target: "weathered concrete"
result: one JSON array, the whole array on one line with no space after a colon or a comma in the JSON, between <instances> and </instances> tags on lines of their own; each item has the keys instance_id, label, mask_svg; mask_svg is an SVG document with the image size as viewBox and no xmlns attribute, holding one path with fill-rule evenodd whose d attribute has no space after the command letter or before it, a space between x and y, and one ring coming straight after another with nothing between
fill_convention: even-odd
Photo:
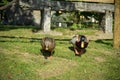
<instances>
[{"instance_id":1,"label":"weathered concrete","mask_svg":"<svg viewBox=\"0 0 120 80\"><path fill-rule=\"evenodd\" d=\"M53 10L57 11L62 9L68 11L78 10L81 11L90 11L101 12L105 13L106 10L108 10L112 12L114 12L114 4L100 3L93 3L79 2L74 2L60 1L41 1L35 0L29 4L32 9L44 9L46 7L51 7L51 10Z\"/></svg>"},{"instance_id":2,"label":"weathered concrete","mask_svg":"<svg viewBox=\"0 0 120 80\"><path fill-rule=\"evenodd\" d=\"M35 9L43 10L46 11L42 14L46 17L42 17L47 19L42 20L42 24L45 24L43 25L42 26L43 29L46 33L46 31L50 31L50 22L52 22L48 20L51 20L49 14L50 16L50 11L48 11L50 7L52 9L50 10L57 11L62 10L69 11L73 11L77 10L82 11L92 12L96 12L105 13L105 18L104 22L105 20L104 24L105 23L103 27L106 34L107 33L112 33L113 19L112 12L114 12L114 4L98 3L94 3L78 2L69 2L65 1L67 2L63 1L47 1L41 0L43 1L33 0L35 1L31 0L31 2L29 2L29 4L30 8Z\"/></svg>"},{"instance_id":3,"label":"weathered concrete","mask_svg":"<svg viewBox=\"0 0 120 80\"><path fill-rule=\"evenodd\" d=\"M71 11L80 10L78 11L96 12L105 13L106 15L105 14L104 26L103 26L106 33L112 33L113 19L112 14L114 11L114 4L99 3L95 3L79 2L73 2L55 1L39 0L31 0L27 1L23 0L20 0L19 5L20 3L20 8L15 10L16 9L12 9L19 13L16 13L12 12L11 14L6 13L8 17L8 23L20 24L24 24L23 25L27 23L28 24L32 23L33 25L32 21L34 20L34 24L38 26L40 26L40 28L41 28L46 32L50 31L51 21L51 11L57 11L62 10ZM43 11L43 13L38 13L37 15L35 11L34 13L34 10ZM27 9L28 11L29 9L29 13L25 13ZM24 15L24 14L26 15L23 17L24 16L21 16L21 14ZM33 15L31 15L31 14L33 10ZM42 21L41 19L40 21L41 17L43 18ZM11 6L10 10L12 8ZM13 17L11 16L12 14L13 16ZM16 16L13 15L18 15ZM43 24L41 25L38 24ZM35 13L36 15L34 15ZM42 14L42 16L40 15ZM26 18L24 19L22 18ZM22 9L24 10L21 10ZM20 11L17 11L18 10Z\"/></svg>"},{"instance_id":4,"label":"weathered concrete","mask_svg":"<svg viewBox=\"0 0 120 80\"><path fill-rule=\"evenodd\" d=\"M91 2L95 2L108 3L114 3L114 0L75 0L73 1L78 1ZM68 1L72 1L74 0L70 0Z\"/></svg>"},{"instance_id":5,"label":"weathered concrete","mask_svg":"<svg viewBox=\"0 0 120 80\"><path fill-rule=\"evenodd\" d=\"M44 18L43 16L43 22L41 23L43 23L42 27L44 31L45 32L49 32L50 31L51 23L51 8L50 7L48 8L44 8L43 12L44 10L43 14Z\"/></svg>"},{"instance_id":6,"label":"weathered concrete","mask_svg":"<svg viewBox=\"0 0 120 80\"><path fill-rule=\"evenodd\" d=\"M113 15L111 11L106 11L105 16L105 33L112 33L113 25Z\"/></svg>"}]
</instances>

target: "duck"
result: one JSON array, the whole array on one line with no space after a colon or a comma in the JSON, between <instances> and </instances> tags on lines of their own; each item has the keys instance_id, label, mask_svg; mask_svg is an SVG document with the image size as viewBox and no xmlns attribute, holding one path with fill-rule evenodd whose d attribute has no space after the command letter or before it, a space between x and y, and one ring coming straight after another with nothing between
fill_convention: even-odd
<instances>
[{"instance_id":1,"label":"duck","mask_svg":"<svg viewBox=\"0 0 120 80\"><path fill-rule=\"evenodd\" d=\"M84 53L86 52L86 48L88 47L89 41L88 41L86 36L84 35L76 34L78 35L73 36L71 40L70 41L70 42L73 46L75 54L75 55L79 55L80 56Z\"/></svg>"},{"instance_id":2,"label":"duck","mask_svg":"<svg viewBox=\"0 0 120 80\"><path fill-rule=\"evenodd\" d=\"M41 51L47 60L48 57L52 57L52 55L53 55L56 44L55 43L55 39L50 37L45 37L41 39L41 49L42 47Z\"/></svg>"}]
</instances>

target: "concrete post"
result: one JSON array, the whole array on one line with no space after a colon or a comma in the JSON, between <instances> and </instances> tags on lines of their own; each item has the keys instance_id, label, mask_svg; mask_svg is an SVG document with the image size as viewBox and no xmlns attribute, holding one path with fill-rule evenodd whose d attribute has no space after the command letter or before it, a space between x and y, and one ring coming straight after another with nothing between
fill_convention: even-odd
<instances>
[{"instance_id":1,"label":"concrete post","mask_svg":"<svg viewBox=\"0 0 120 80\"><path fill-rule=\"evenodd\" d=\"M112 33L113 25L113 16L111 11L106 11L105 16L105 33Z\"/></svg>"},{"instance_id":2,"label":"concrete post","mask_svg":"<svg viewBox=\"0 0 120 80\"><path fill-rule=\"evenodd\" d=\"M43 28L44 33L45 32L49 32L50 31L51 23L51 8L50 7L48 8L44 8L43 17L43 27L42 25Z\"/></svg>"}]
</instances>

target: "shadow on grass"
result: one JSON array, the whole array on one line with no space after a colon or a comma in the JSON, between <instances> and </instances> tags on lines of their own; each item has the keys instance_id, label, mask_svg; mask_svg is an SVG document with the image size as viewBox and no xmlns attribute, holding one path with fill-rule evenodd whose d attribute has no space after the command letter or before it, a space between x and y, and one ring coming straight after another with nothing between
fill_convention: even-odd
<instances>
[{"instance_id":1,"label":"shadow on grass","mask_svg":"<svg viewBox=\"0 0 120 80\"><path fill-rule=\"evenodd\" d=\"M71 47L67 47L72 51L74 51L74 47L73 46L69 46Z\"/></svg>"},{"instance_id":2,"label":"shadow on grass","mask_svg":"<svg viewBox=\"0 0 120 80\"><path fill-rule=\"evenodd\" d=\"M42 40L39 38L34 38L22 37L9 36L0 36L0 38L6 38L7 39L2 40L0 40L0 42L18 42L27 43L32 42L36 42ZM8 37L10 39L16 39L14 40L7 40ZM29 41L25 41L21 39L31 40ZM19 40L18 41L18 39L19 39Z\"/></svg>"},{"instance_id":3,"label":"shadow on grass","mask_svg":"<svg viewBox=\"0 0 120 80\"><path fill-rule=\"evenodd\" d=\"M37 42L40 41L42 38L16 37L16 36L0 36L0 38L6 38L6 40L4 39L4 40L0 40L0 42L23 42L23 43L27 43L28 41L24 41L20 39L26 39L26 40L30 40L30 42ZM55 39L55 41L70 41L70 39ZM14 40L14 41L13 40L7 40L8 37L9 39L17 39L17 40ZM18 39L19 39L19 40ZM17 40L18 40L18 41ZM21 41L20 40L21 40Z\"/></svg>"},{"instance_id":4,"label":"shadow on grass","mask_svg":"<svg viewBox=\"0 0 120 80\"><path fill-rule=\"evenodd\" d=\"M103 44L111 46L113 46L112 41L112 39L99 39L94 42L98 43Z\"/></svg>"},{"instance_id":5,"label":"shadow on grass","mask_svg":"<svg viewBox=\"0 0 120 80\"><path fill-rule=\"evenodd\" d=\"M32 26L23 25L25 26L15 25L1 25L0 23L0 31L7 31L17 29L23 29L21 28L26 29L30 29L34 30L39 29L37 27L30 25Z\"/></svg>"},{"instance_id":6,"label":"shadow on grass","mask_svg":"<svg viewBox=\"0 0 120 80\"><path fill-rule=\"evenodd\" d=\"M43 55L45 59L47 59L52 56L54 55L55 51L55 49L53 52L45 51L41 49L40 48L41 55Z\"/></svg>"}]
</instances>

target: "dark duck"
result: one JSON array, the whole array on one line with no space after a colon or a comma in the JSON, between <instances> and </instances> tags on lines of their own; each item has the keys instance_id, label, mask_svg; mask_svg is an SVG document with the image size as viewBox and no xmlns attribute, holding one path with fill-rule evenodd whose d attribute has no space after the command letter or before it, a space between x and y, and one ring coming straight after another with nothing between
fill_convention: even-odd
<instances>
[{"instance_id":1,"label":"dark duck","mask_svg":"<svg viewBox=\"0 0 120 80\"><path fill-rule=\"evenodd\" d=\"M44 37L43 39L42 37L41 43L41 47L42 47L41 51L47 60L48 57L51 57L54 52L55 44L55 40L52 38L48 37Z\"/></svg>"},{"instance_id":2,"label":"dark duck","mask_svg":"<svg viewBox=\"0 0 120 80\"><path fill-rule=\"evenodd\" d=\"M86 52L86 48L87 48L89 42L86 37L87 36L81 35L75 35L74 37L73 35L72 41L71 39L70 43L73 44L75 55L79 55L80 56L84 53Z\"/></svg>"}]
</instances>

